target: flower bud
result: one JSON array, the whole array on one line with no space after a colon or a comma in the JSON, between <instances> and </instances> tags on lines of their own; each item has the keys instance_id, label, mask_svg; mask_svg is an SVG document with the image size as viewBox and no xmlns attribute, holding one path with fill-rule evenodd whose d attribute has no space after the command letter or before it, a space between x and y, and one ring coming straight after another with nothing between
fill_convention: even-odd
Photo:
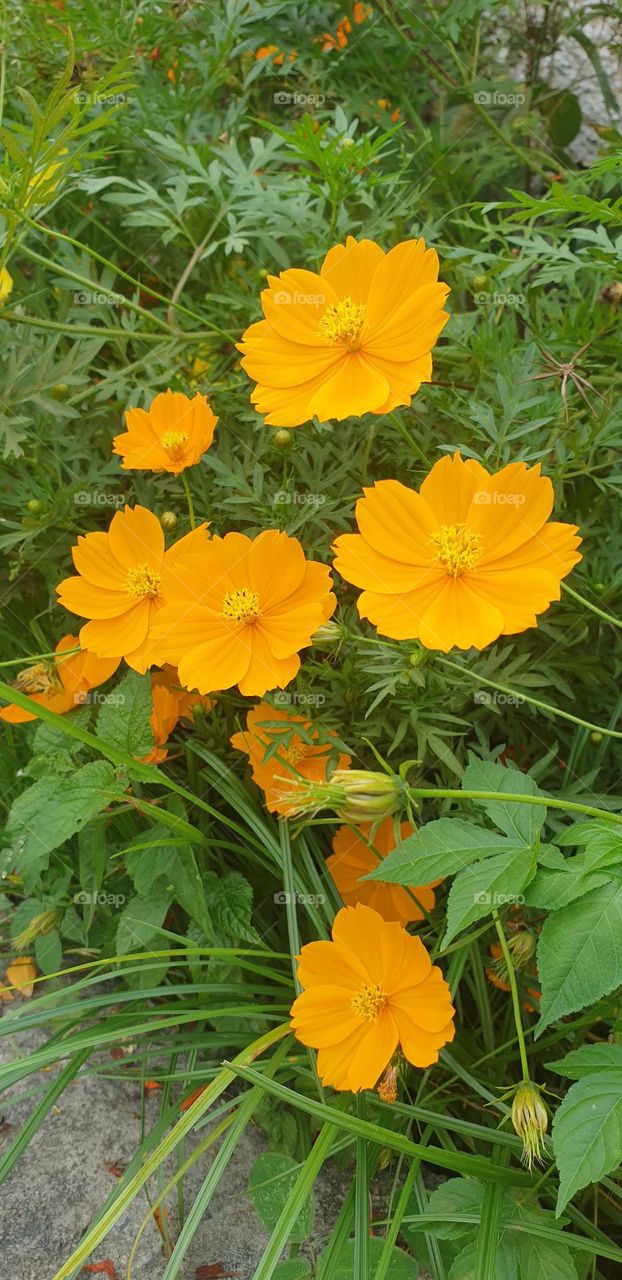
<instances>
[{"instance_id":1,"label":"flower bud","mask_svg":"<svg viewBox=\"0 0 622 1280\"><path fill-rule=\"evenodd\" d=\"M163 529L167 531L171 531L177 526L178 518L175 512L168 510L161 514L160 521Z\"/></svg>"},{"instance_id":2,"label":"flower bud","mask_svg":"<svg viewBox=\"0 0 622 1280\"><path fill-rule=\"evenodd\" d=\"M273 436L273 444L279 451L284 452L289 451L295 443L293 433L291 429L280 429L275 432Z\"/></svg>"},{"instance_id":3,"label":"flower bud","mask_svg":"<svg viewBox=\"0 0 622 1280\"><path fill-rule=\"evenodd\" d=\"M344 630L342 624L332 620L329 620L321 625L313 635L310 642L312 646L321 650L329 652L338 649L344 636Z\"/></svg>"},{"instance_id":4,"label":"flower bud","mask_svg":"<svg viewBox=\"0 0 622 1280\"><path fill-rule=\"evenodd\" d=\"M37 937L47 934L56 926L61 914L59 909L51 907L36 915L13 940L14 949L19 952L26 950Z\"/></svg>"},{"instance_id":5,"label":"flower bud","mask_svg":"<svg viewBox=\"0 0 622 1280\"><path fill-rule=\"evenodd\" d=\"M511 1107L511 1117L514 1130L523 1142L523 1161L531 1171L534 1162L541 1163L546 1148L545 1137L548 1127L548 1113L539 1088L528 1080L517 1087Z\"/></svg>"},{"instance_id":6,"label":"flower bud","mask_svg":"<svg viewBox=\"0 0 622 1280\"><path fill-rule=\"evenodd\" d=\"M399 808L401 797L398 777L377 771L355 770L336 770L332 776L331 784L343 790L343 801L337 809L338 814L344 821L356 824L379 821L393 814Z\"/></svg>"}]
</instances>

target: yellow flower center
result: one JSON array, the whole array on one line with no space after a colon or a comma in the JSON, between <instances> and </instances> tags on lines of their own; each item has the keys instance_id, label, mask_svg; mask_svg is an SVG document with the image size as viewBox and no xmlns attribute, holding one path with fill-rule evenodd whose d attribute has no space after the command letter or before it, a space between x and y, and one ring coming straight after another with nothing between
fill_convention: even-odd
<instances>
[{"instance_id":1,"label":"yellow flower center","mask_svg":"<svg viewBox=\"0 0 622 1280\"><path fill-rule=\"evenodd\" d=\"M126 581L126 590L132 596L138 599L149 597L154 599L159 593L161 582L161 575L147 564L143 563L131 569L128 573Z\"/></svg>"},{"instance_id":2,"label":"yellow flower center","mask_svg":"<svg viewBox=\"0 0 622 1280\"><path fill-rule=\"evenodd\" d=\"M260 615L259 594L247 587L241 587L225 594L223 601L222 616L229 621L240 622L252 625Z\"/></svg>"},{"instance_id":3,"label":"yellow flower center","mask_svg":"<svg viewBox=\"0 0 622 1280\"><path fill-rule=\"evenodd\" d=\"M54 678L54 672L44 663L37 663L19 672L15 679L13 687L27 694L48 692L54 683L58 683Z\"/></svg>"},{"instance_id":4,"label":"yellow flower center","mask_svg":"<svg viewBox=\"0 0 622 1280\"><path fill-rule=\"evenodd\" d=\"M161 442L165 450L174 458L179 457L183 451L183 446L188 442L188 436L186 432L168 431L162 435Z\"/></svg>"},{"instance_id":5,"label":"yellow flower center","mask_svg":"<svg viewBox=\"0 0 622 1280\"><path fill-rule=\"evenodd\" d=\"M360 346L360 333L364 322L366 309L365 304L356 302L349 296L337 303L329 305L320 320L319 325L319 333L324 337L335 343L342 343L349 351L357 351Z\"/></svg>"},{"instance_id":6,"label":"yellow flower center","mask_svg":"<svg viewBox=\"0 0 622 1280\"><path fill-rule=\"evenodd\" d=\"M387 1005L387 995L378 984L369 984L362 987L352 998L351 1007L356 1015L366 1021L372 1022L376 1020L381 1011Z\"/></svg>"},{"instance_id":7,"label":"yellow flower center","mask_svg":"<svg viewBox=\"0 0 622 1280\"><path fill-rule=\"evenodd\" d=\"M468 570L474 570L477 566L481 553L481 535L470 532L464 524L452 524L450 525L441 525L437 533L433 534L431 540L436 549L438 561L446 568L448 575L456 579Z\"/></svg>"},{"instance_id":8,"label":"yellow flower center","mask_svg":"<svg viewBox=\"0 0 622 1280\"><path fill-rule=\"evenodd\" d=\"M283 754L288 763L294 766L304 757L306 749L304 744L298 739L293 738L288 747L284 749Z\"/></svg>"}]
</instances>

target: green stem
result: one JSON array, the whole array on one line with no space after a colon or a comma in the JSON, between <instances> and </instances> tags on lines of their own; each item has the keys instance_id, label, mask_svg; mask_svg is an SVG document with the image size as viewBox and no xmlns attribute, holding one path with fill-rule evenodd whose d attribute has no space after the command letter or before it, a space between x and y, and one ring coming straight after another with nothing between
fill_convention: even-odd
<instances>
[{"instance_id":1,"label":"green stem","mask_svg":"<svg viewBox=\"0 0 622 1280\"><path fill-rule=\"evenodd\" d=\"M55 262L54 271L82 286L86 291L99 290L103 294L114 295L114 302L106 305L121 305L125 308L145 318L158 326L169 335L175 335L177 331L153 312L149 312L139 304L121 294L117 294L112 290L108 290L103 284ZM20 249L20 253L35 262L49 269L50 263L48 259L23 244Z\"/></svg>"},{"instance_id":2,"label":"green stem","mask_svg":"<svg viewBox=\"0 0 622 1280\"><path fill-rule=\"evenodd\" d=\"M599 608L579 593L564 582L562 585L564 592L593 612L597 616L601 618L605 621L621 629L622 629L622 621L611 614Z\"/></svg>"},{"instance_id":3,"label":"green stem","mask_svg":"<svg viewBox=\"0 0 622 1280\"><path fill-rule=\"evenodd\" d=\"M622 825L622 816L603 809L549 796L531 796L488 791L474 791L439 788L421 788L405 787L405 794L412 799L428 798L471 799L485 801L500 801L511 803L528 804L571 812L576 812Z\"/></svg>"},{"instance_id":4,"label":"green stem","mask_svg":"<svg viewBox=\"0 0 622 1280\"><path fill-rule=\"evenodd\" d=\"M36 661L53 658L65 658L82 651L80 645L74 648L62 650L60 654L56 651L32 655L25 655L20 658L0 662L0 668L16 666L22 667Z\"/></svg>"},{"instance_id":5,"label":"green stem","mask_svg":"<svg viewBox=\"0 0 622 1280\"><path fill-rule=\"evenodd\" d=\"M510 985L515 1023L516 1028L524 1083L529 1083L530 1079L529 1068L520 1008L520 1001L514 966L503 928L501 924L498 911L494 908L492 915L507 970Z\"/></svg>"},{"instance_id":6,"label":"green stem","mask_svg":"<svg viewBox=\"0 0 622 1280\"><path fill-rule=\"evenodd\" d=\"M439 654L436 659L441 664L471 679L477 683L511 696L519 702L523 702L573 723L578 726L615 738L622 739L622 732L617 731L586 721L552 705L503 685L497 683L458 663L452 661Z\"/></svg>"},{"instance_id":7,"label":"green stem","mask_svg":"<svg viewBox=\"0 0 622 1280\"><path fill-rule=\"evenodd\" d=\"M390 420L398 430L405 440L409 447L422 463L423 463L428 470L430 466L430 461L412 437L407 429L393 412L388 415Z\"/></svg>"},{"instance_id":8,"label":"green stem","mask_svg":"<svg viewBox=\"0 0 622 1280\"><path fill-rule=\"evenodd\" d=\"M182 483L184 488L187 501L189 516L190 526L193 531L196 527L196 522L194 508L188 481L185 470L180 473L181 475Z\"/></svg>"}]
</instances>

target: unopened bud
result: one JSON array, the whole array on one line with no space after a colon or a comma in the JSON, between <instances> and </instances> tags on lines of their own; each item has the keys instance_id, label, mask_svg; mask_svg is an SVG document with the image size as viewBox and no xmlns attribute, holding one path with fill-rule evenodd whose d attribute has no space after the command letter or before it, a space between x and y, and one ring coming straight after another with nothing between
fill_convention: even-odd
<instances>
[{"instance_id":1,"label":"unopened bud","mask_svg":"<svg viewBox=\"0 0 622 1280\"><path fill-rule=\"evenodd\" d=\"M324 651L332 651L338 649L344 635L343 625L335 621L329 620L321 625L313 635L310 642L312 646Z\"/></svg>"},{"instance_id":2,"label":"unopened bud","mask_svg":"<svg viewBox=\"0 0 622 1280\"><path fill-rule=\"evenodd\" d=\"M20 952L27 949L37 937L47 934L55 927L62 913L56 908L49 908L36 915L13 940L13 945L16 951Z\"/></svg>"},{"instance_id":3,"label":"unopened bud","mask_svg":"<svg viewBox=\"0 0 622 1280\"><path fill-rule=\"evenodd\" d=\"M539 1088L528 1080L517 1087L511 1109L511 1117L514 1130L523 1142L523 1161L531 1171L534 1162L542 1163L543 1154L546 1150L545 1138L548 1128L548 1113Z\"/></svg>"},{"instance_id":4,"label":"unopened bud","mask_svg":"<svg viewBox=\"0 0 622 1280\"><path fill-rule=\"evenodd\" d=\"M291 429L280 429L275 432L273 438L274 445L279 451L284 452L288 451L294 444L294 437Z\"/></svg>"},{"instance_id":5,"label":"unopened bud","mask_svg":"<svg viewBox=\"0 0 622 1280\"><path fill-rule=\"evenodd\" d=\"M345 769L335 771L328 782L307 781L300 778L282 778L283 789L278 798L290 805L290 816L312 815L322 809L332 809L343 822L358 824L379 822L394 813L401 806L401 782L396 776L378 772Z\"/></svg>"},{"instance_id":6,"label":"unopened bud","mask_svg":"<svg viewBox=\"0 0 622 1280\"><path fill-rule=\"evenodd\" d=\"M178 518L175 512L168 510L161 514L160 518L160 522L164 530L171 531L175 528L178 522Z\"/></svg>"}]
</instances>

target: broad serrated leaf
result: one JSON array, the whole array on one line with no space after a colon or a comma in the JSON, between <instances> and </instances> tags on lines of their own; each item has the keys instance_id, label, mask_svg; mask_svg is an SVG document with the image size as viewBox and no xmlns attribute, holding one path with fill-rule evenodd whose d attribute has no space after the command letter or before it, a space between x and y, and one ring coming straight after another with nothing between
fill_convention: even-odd
<instances>
[{"instance_id":1,"label":"broad serrated leaf","mask_svg":"<svg viewBox=\"0 0 622 1280\"><path fill-rule=\"evenodd\" d=\"M131 845L127 851L127 869L139 897L147 899L152 893L155 885L174 897L190 917L198 923L206 936L211 936L212 924L206 903L204 886L194 853L189 845L168 844L155 828L137 838L135 850Z\"/></svg>"},{"instance_id":2,"label":"broad serrated leaf","mask_svg":"<svg viewBox=\"0 0 622 1280\"><path fill-rule=\"evenodd\" d=\"M578 1190L591 1183L597 1182L616 1167L622 1158L622 1070L600 1071L573 1084L555 1114L552 1130L552 1142L560 1177L557 1212L561 1211Z\"/></svg>"},{"instance_id":3,"label":"broad serrated leaf","mask_svg":"<svg viewBox=\"0 0 622 1280\"><path fill-rule=\"evenodd\" d=\"M616 1043L603 1042L586 1044L577 1049L571 1051L562 1059L546 1064L548 1069L574 1080L579 1080L586 1076L602 1071L618 1070L622 1071L622 1044Z\"/></svg>"},{"instance_id":4,"label":"broad serrated leaf","mask_svg":"<svg viewBox=\"0 0 622 1280\"><path fill-rule=\"evenodd\" d=\"M171 903L172 896L159 889L148 900L142 900L137 897L130 900L122 912L117 926L116 943L117 955L125 955L148 946L162 924Z\"/></svg>"},{"instance_id":5,"label":"broad serrated leaf","mask_svg":"<svg viewBox=\"0 0 622 1280\"><path fill-rule=\"evenodd\" d=\"M443 818L426 824L402 842L383 859L382 866L365 878L405 884L423 885L435 880L453 875L477 861L503 853L508 854L525 847L522 842L513 841L459 818Z\"/></svg>"},{"instance_id":6,"label":"broad serrated leaf","mask_svg":"<svg viewBox=\"0 0 622 1280\"><path fill-rule=\"evenodd\" d=\"M257 942L257 934L251 924L252 903L253 899L251 885L239 872L228 872L222 878L212 871L204 875L205 897L214 928L219 937L235 942L240 941Z\"/></svg>"},{"instance_id":7,"label":"broad serrated leaf","mask_svg":"<svg viewBox=\"0 0 622 1280\"><path fill-rule=\"evenodd\" d=\"M462 784L464 791L504 792L510 795L542 796L541 792L531 777L517 770L511 770L491 761L480 761L472 760L466 769ZM512 840L532 845L543 824L546 812L545 806L499 801L474 801L477 805L481 805L492 822Z\"/></svg>"},{"instance_id":8,"label":"broad serrated leaf","mask_svg":"<svg viewBox=\"0 0 622 1280\"><path fill-rule=\"evenodd\" d=\"M455 935L479 919L509 904L513 905L521 901L522 891L533 874L535 868L530 850L523 846L517 850L513 848L510 852L496 855L461 872L454 881L449 894L447 906L447 928L442 945L446 946Z\"/></svg>"},{"instance_id":9,"label":"broad serrated leaf","mask_svg":"<svg viewBox=\"0 0 622 1280\"><path fill-rule=\"evenodd\" d=\"M71 776L49 775L39 780L15 801L8 815L7 830L15 855L15 867L19 873L41 871L47 867L50 853L81 829L87 821L101 811L113 800L123 794L124 784L116 778L113 765L104 761L96 761L82 767Z\"/></svg>"},{"instance_id":10,"label":"broad serrated leaf","mask_svg":"<svg viewBox=\"0 0 622 1280\"><path fill-rule=\"evenodd\" d=\"M262 1155L254 1162L249 1174L248 1191L255 1208L267 1231L273 1232L290 1193L299 1175L299 1166L294 1159L283 1153L270 1152ZM289 1238L290 1242L303 1242L309 1238L313 1229L315 1210L314 1196L312 1192L303 1204Z\"/></svg>"},{"instance_id":11,"label":"broad serrated leaf","mask_svg":"<svg viewBox=\"0 0 622 1280\"><path fill-rule=\"evenodd\" d=\"M96 731L97 736L138 759L147 755L153 747L153 735L150 723L152 708L151 679L149 675L140 675L130 669L112 692L105 695L97 720Z\"/></svg>"},{"instance_id":12,"label":"broad serrated leaf","mask_svg":"<svg viewBox=\"0 0 622 1280\"><path fill-rule=\"evenodd\" d=\"M513 1243L520 1271L520 1280L578 1280L577 1272L570 1249L564 1244L562 1238L558 1243L524 1233L517 1233Z\"/></svg>"},{"instance_id":13,"label":"broad serrated leaf","mask_svg":"<svg viewBox=\"0 0 622 1280\"><path fill-rule=\"evenodd\" d=\"M618 882L594 890L548 917L542 929L537 949L537 963L542 995L540 1006L540 1020L535 1032L536 1037L554 1020L581 1009L608 994L622 983L622 883Z\"/></svg>"}]
</instances>

